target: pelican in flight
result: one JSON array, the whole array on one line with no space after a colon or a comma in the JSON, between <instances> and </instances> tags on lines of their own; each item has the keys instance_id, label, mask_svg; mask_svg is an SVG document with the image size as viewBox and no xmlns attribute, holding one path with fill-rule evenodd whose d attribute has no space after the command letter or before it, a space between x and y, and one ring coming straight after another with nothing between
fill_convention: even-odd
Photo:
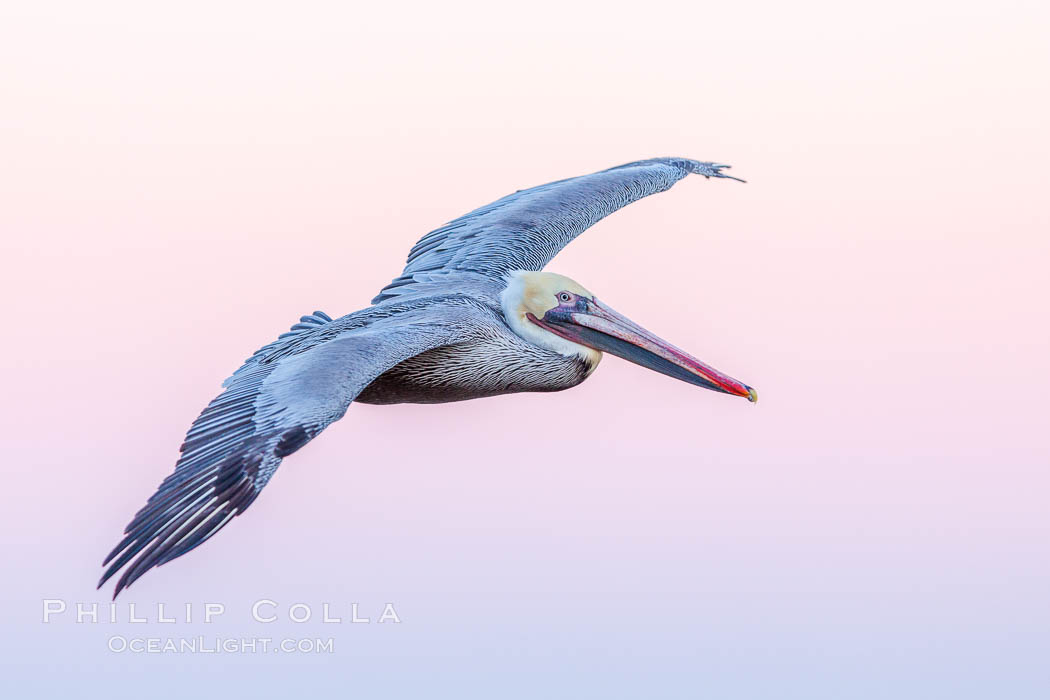
<instances>
[{"instance_id":1,"label":"pelican in flight","mask_svg":"<svg viewBox=\"0 0 1050 700\"><path fill-rule=\"evenodd\" d=\"M99 587L121 570L113 598L149 570L173 560L205 542L252 504L283 461L344 415L352 401L373 404L450 402L518 392L559 391L578 385L593 372L606 352L672 377L711 390L756 401L756 392L749 386L709 366L619 314L576 281L541 270L571 240L609 214L641 198L666 190L692 172L708 178L735 178L722 172L728 165L677 158L655 158L518 191L463 216L425 235L410 251L403 272L377 294L371 306L335 319L319 311L303 317L278 339L258 350L223 383L224 389L191 424L174 470L126 527L124 537L105 560Z\"/></svg>"}]
</instances>

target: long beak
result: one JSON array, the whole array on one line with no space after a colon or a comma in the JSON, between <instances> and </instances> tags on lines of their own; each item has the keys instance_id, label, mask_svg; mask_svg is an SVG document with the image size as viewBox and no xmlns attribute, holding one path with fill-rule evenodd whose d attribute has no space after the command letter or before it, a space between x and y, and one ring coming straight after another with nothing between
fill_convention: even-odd
<instances>
[{"instance_id":1,"label":"long beak","mask_svg":"<svg viewBox=\"0 0 1050 700\"><path fill-rule=\"evenodd\" d=\"M719 392L745 397L751 402L757 402L757 393L749 386L711 367L651 333L615 311L598 303L596 299L591 299L571 310L552 309L541 320L529 313L529 320L564 338L597 350L610 353L637 364L686 382Z\"/></svg>"}]
</instances>

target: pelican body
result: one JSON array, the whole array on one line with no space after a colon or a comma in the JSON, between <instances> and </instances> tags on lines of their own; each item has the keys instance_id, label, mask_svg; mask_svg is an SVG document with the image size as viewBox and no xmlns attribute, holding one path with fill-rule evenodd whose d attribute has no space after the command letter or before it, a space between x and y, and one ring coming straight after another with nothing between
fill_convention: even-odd
<instances>
[{"instance_id":1,"label":"pelican body","mask_svg":"<svg viewBox=\"0 0 1050 700\"><path fill-rule=\"evenodd\" d=\"M188 431L175 469L127 526L124 537L102 564L107 567L98 586L123 569L113 597L148 571L199 546L249 507L281 463L344 414L352 401L376 404L451 402L519 392L552 392L574 387L592 375L605 352L706 389L757 401L753 388L707 365L622 316L574 280L542 269L565 245L604 216L644 196L665 190L690 173L736 180L721 171L730 166L678 158L658 158L522 190L468 214L424 236L410 252L405 269L364 309L336 319L318 311L302 317L287 333L255 352L224 384L225 390L206 407Z\"/></svg>"}]
</instances>

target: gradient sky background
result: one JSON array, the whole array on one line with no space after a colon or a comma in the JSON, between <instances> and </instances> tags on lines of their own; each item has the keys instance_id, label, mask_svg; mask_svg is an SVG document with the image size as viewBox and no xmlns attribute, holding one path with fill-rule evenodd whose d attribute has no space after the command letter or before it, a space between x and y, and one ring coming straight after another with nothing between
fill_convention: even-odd
<instances>
[{"instance_id":1,"label":"gradient sky background","mask_svg":"<svg viewBox=\"0 0 1050 700\"><path fill-rule=\"evenodd\" d=\"M910 2L860 9L840 2L643 4L542 2L361 8L345 3L176 3L163 10L137 3L20 3L0 10L0 226L5 494L0 520L9 567L0 586L2 675L23 694L101 697L334 693L364 697L1044 698L1050 696L1050 542L1047 411L1050 100L1050 14L1045 2ZM172 467L185 429L242 359L316 307L337 316L359 308L399 270L413 241L442 222L520 188L661 154L729 162L748 185L691 178L598 224L552 263L636 321L760 391L758 406L673 381L610 357L579 389L439 406L358 407L285 465L251 511L198 551L141 579L120 602L225 602L229 612L214 626L40 623L41 598L107 602L93 586L124 525ZM105 650L110 635L196 635L336 637L335 656L129 655ZM257 598L378 610L393 601L401 625L257 625L246 618ZM587 432L566 443L552 430L565 417L586 417Z\"/></svg>"}]
</instances>

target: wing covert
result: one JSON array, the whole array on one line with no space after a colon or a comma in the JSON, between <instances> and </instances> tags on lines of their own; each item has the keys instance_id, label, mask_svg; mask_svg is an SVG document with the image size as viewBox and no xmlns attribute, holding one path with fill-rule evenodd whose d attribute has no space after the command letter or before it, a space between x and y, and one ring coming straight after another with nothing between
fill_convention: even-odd
<instances>
[{"instance_id":1,"label":"wing covert","mask_svg":"<svg viewBox=\"0 0 1050 700\"><path fill-rule=\"evenodd\" d=\"M602 171L518 191L460 217L425 235L410 251L404 270L373 299L374 305L412 292L413 283L432 280L435 276L462 274L500 280L511 270L540 270L566 245L582 232L609 214L643 197L666 190L690 173L711 177L740 180L722 172L728 165L677 158L658 158L626 164Z\"/></svg>"}]
</instances>

